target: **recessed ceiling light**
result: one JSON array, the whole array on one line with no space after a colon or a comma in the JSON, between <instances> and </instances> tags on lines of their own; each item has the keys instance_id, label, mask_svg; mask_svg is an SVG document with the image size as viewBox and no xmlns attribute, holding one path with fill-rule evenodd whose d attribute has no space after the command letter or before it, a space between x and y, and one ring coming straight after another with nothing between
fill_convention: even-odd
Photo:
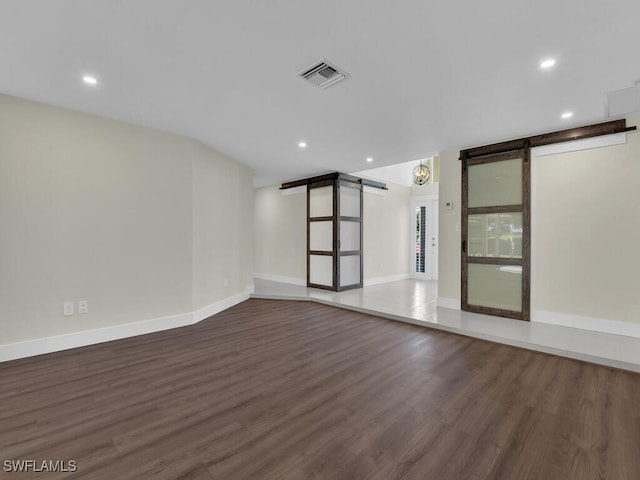
<instances>
[{"instance_id":1,"label":"recessed ceiling light","mask_svg":"<svg viewBox=\"0 0 640 480\"><path fill-rule=\"evenodd\" d=\"M552 67L556 64L556 60L551 58L545 60L540 63L540 68L544 69L548 69Z\"/></svg>"},{"instance_id":2,"label":"recessed ceiling light","mask_svg":"<svg viewBox=\"0 0 640 480\"><path fill-rule=\"evenodd\" d=\"M97 80L94 76L88 75L84 75L82 78L83 81L87 84L91 85L95 85L99 82Z\"/></svg>"},{"instance_id":3,"label":"recessed ceiling light","mask_svg":"<svg viewBox=\"0 0 640 480\"><path fill-rule=\"evenodd\" d=\"M305 141L300 141L298 144L299 147L302 148L306 148L307 144Z\"/></svg>"},{"instance_id":4,"label":"recessed ceiling light","mask_svg":"<svg viewBox=\"0 0 640 480\"><path fill-rule=\"evenodd\" d=\"M367 163L369 163L373 162L373 158L371 157L367 157L366 160Z\"/></svg>"},{"instance_id":5,"label":"recessed ceiling light","mask_svg":"<svg viewBox=\"0 0 640 480\"><path fill-rule=\"evenodd\" d=\"M573 112L563 112L561 116L562 119L567 119L572 117L573 116Z\"/></svg>"}]
</instances>

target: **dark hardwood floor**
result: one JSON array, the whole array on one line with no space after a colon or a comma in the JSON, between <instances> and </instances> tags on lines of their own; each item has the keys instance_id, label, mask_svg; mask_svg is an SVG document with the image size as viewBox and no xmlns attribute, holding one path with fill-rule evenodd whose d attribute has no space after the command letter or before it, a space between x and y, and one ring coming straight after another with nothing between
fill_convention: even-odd
<instances>
[{"instance_id":1,"label":"dark hardwood floor","mask_svg":"<svg viewBox=\"0 0 640 480\"><path fill-rule=\"evenodd\" d=\"M313 303L252 299L194 326L58 353L0 364L0 478L131 479L439 479L578 480L601 479L640 480L640 375L387 320ZM6 473L6 462L27 459L76 461L76 473Z\"/></svg>"}]
</instances>

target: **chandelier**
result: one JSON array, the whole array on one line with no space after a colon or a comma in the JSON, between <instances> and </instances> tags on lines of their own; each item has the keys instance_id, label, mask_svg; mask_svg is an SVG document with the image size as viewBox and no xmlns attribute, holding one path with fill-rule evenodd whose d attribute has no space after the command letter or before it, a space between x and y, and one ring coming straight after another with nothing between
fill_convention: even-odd
<instances>
[{"instance_id":1,"label":"chandelier","mask_svg":"<svg viewBox=\"0 0 640 480\"><path fill-rule=\"evenodd\" d=\"M423 185L429 181L431 174L429 165L424 163L424 161L420 161L422 162L413 169L413 182L417 185Z\"/></svg>"}]
</instances>

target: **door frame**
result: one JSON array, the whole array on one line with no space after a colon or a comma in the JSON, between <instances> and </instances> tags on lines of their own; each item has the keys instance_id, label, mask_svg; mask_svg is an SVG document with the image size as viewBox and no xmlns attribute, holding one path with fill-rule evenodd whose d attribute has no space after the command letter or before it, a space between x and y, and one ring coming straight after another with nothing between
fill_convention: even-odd
<instances>
[{"instance_id":1,"label":"door frame","mask_svg":"<svg viewBox=\"0 0 640 480\"><path fill-rule=\"evenodd\" d=\"M425 273L416 273L415 244L416 220L415 215L415 211L418 206L423 206L427 207L427 223L426 228L428 237L435 236L435 247L431 245L431 240L425 242L427 252L426 258L437 257L438 253L439 237L438 233L439 211L439 195L426 195L411 197L410 210L411 218L410 227L411 229L409 239L410 263L410 270L412 278L430 280L438 280L438 266L434 266L432 261L428 261Z\"/></svg>"},{"instance_id":2,"label":"door frame","mask_svg":"<svg viewBox=\"0 0 640 480\"><path fill-rule=\"evenodd\" d=\"M528 321L530 320L530 240L531 236L530 219L530 194L531 184L530 161L530 145L526 140L521 148L499 153L484 155L469 159L464 155L462 159L462 188L461 235L461 310L466 311ZM509 259L485 257L468 257L468 216L473 213L489 213L512 212L522 212L522 259ZM478 207L471 209L468 205L468 167L488 163L501 162L514 158L522 158L521 203L516 205ZM521 311L516 311L468 304L468 267L470 263L477 264L512 265L521 267Z\"/></svg>"}]
</instances>

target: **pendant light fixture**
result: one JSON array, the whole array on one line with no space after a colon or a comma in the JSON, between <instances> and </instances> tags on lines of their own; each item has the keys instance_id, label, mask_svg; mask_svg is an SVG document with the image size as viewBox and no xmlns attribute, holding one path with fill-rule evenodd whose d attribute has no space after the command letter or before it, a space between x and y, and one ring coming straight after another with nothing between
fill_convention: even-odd
<instances>
[{"instance_id":1,"label":"pendant light fixture","mask_svg":"<svg viewBox=\"0 0 640 480\"><path fill-rule=\"evenodd\" d=\"M422 162L413 169L413 182L417 185L424 185L429 181L431 177L431 173L429 164L424 163L424 159Z\"/></svg>"}]
</instances>

